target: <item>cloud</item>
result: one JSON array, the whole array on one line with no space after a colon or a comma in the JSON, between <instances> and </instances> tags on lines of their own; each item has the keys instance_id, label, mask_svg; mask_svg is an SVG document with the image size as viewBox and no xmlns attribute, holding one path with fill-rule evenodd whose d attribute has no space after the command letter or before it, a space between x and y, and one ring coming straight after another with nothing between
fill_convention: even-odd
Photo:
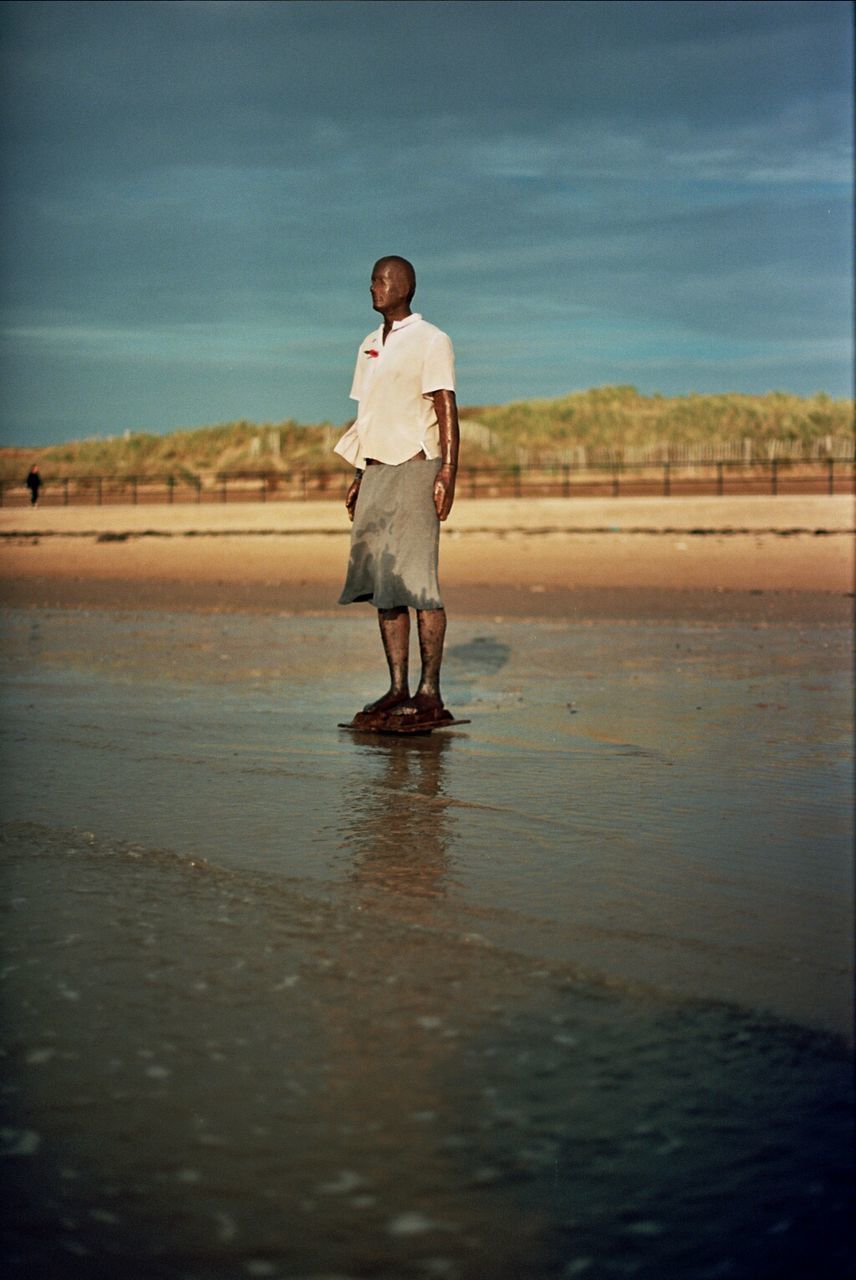
<instances>
[{"instance_id":1,"label":"cloud","mask_svg":"<svg viewBox=\"0 0 856 1280\"><path fill-rule=\"evenodd\" d=\"M137 4L2 5L7 118L2 162L7 197L1 246L6 363L28 370L27 393L115 405L104 371L126 366L127 420L168 422L170 413L211 417L213 389L252 416L286 395L307 416L344 416L351 349L372 322L365 277L382 252L402 252L418 264L420 309L449 330L475 363L473 399L537 393L535 365L545 393L661 358L689 388L705 372L704 345L728 381L778 368L771 346L787 349L795 388L822 366L833 392L850 385L850 361L840 357L851 331L852 14L839 4L516 3ZM8 413L25 421L24 384ZM221 363L232 380L197 377Z\"/></svg>"}]
</instances>

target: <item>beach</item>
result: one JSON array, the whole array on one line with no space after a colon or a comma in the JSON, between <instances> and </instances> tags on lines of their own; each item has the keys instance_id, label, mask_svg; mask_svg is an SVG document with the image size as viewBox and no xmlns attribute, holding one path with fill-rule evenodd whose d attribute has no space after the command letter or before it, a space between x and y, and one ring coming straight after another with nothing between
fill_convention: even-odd
<instances>
[{"instance_id":1,"label":"beach","mask_svg":"<svg viewBox=\"0 0 856 1280\"><path fill-rule=\"evenodd\" d=\"M337 608L349 533L339 504L2 509L4 876L10 906L4 928L6 1249L10 1274L26 1277L358 1278L674 1277L679 1280L845 1274L852 1260L847 1215L852 1174L852 711L853 499L783 498L460 501L442 537L441 576L450 619L444 675L445 702L470 725L412 741L351 735L336 726L382 688L382 662L371 609Z\"/></svg>"},{"instance_id":2,"label":"beach","mask_svg":"<svg viewBox=\"0 0 856 1280\"><path fill-rule=\"evenodd\" d=\"M712 592L732 595L731 605L743 610L749 593L768 593L767 608L777 608L773 596L792 596L791 609L825 604L843 620L853 583L853 497L769 497L493 500L459 501L443 531L443 581L452 613L574 616L581 600L591 609L615 613L614 591L625 596L619 612L697 614ZM348 545L348 525L340 503L306 503L18 508L0 509L4 567L2 589L7 602L166 605L224 610L245 608L300 612L335 609Z\"/></svg>"}]
</instances>

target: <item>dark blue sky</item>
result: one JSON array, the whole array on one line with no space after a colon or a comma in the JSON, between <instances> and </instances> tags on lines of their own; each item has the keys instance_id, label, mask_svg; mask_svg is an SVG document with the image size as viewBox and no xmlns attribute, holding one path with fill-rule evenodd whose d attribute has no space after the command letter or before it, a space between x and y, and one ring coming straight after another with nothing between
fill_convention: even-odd
<instances>
[{"instance_id":1,"label":"dark blue sky","mask_svg":"<svg viewBox=\"0 0 856 1280\"><path fill-rule=\"evenodd\" d=\"M230 420L345 420L355 347L373 323L367 283L373 259L391 251L412 258L420 280L415 306L454 337L463 404L492 403L614 382L662 392L784 390L852 395L852 12L848 3L432 2L134 3L5 3L0 9L3 40L2 441L22 444Z\"/></svg>"}]
</instances>

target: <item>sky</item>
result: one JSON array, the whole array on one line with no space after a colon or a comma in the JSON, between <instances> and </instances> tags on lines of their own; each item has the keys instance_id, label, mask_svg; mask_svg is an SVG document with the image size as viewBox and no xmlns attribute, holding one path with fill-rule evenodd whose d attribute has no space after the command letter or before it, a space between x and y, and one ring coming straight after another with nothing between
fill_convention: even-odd
<instances>
[{"instance_id":1,"label":"sky","mask_svg":"<svg viewBox=\"0 0 856 1280\"><path fill-rule=\"evenodd\" d=\"M852 396L852 194L853 15L849 3L507 0L356 0L7 3L0 6L3 228L0 258L0 443L24 446L236 420L342 423L353 415L348 393L357 346L376 323L368 292L372 263L384 253L402 254L417 267L416 310L449 333L456 349L459 402L472 407L619 383L662 394L783 391Z\"/></svg>"}]
</instances>

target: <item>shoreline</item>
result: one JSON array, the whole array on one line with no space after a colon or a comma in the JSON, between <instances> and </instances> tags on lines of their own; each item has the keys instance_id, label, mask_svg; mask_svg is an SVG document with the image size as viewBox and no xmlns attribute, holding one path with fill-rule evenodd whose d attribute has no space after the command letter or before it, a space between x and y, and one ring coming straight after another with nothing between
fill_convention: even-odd
<instances>
[{"instance_id":1,"label":"shoreline","mask_svg":"<svg viewBox=\"0 0 856 1280\"><path fill-rule=\"evenodd\" d=\"M852 626L853 596L831 592L631 587L555 588L534 592L528 587L473 585L443 586L443 598L452 623L466 619L548 621L585 625L596 622L652 624L670 622L709 624ZM0 606L8 609L99 610L123 613L144 612L330 617L335 619L371 622L370 605L359 608L337 606L335 591L323 584L291 584L285 593L280 586L261 583L231 583L119 578L85 578L56 575L0 582Z\"/></svg>"}]
</instances>

